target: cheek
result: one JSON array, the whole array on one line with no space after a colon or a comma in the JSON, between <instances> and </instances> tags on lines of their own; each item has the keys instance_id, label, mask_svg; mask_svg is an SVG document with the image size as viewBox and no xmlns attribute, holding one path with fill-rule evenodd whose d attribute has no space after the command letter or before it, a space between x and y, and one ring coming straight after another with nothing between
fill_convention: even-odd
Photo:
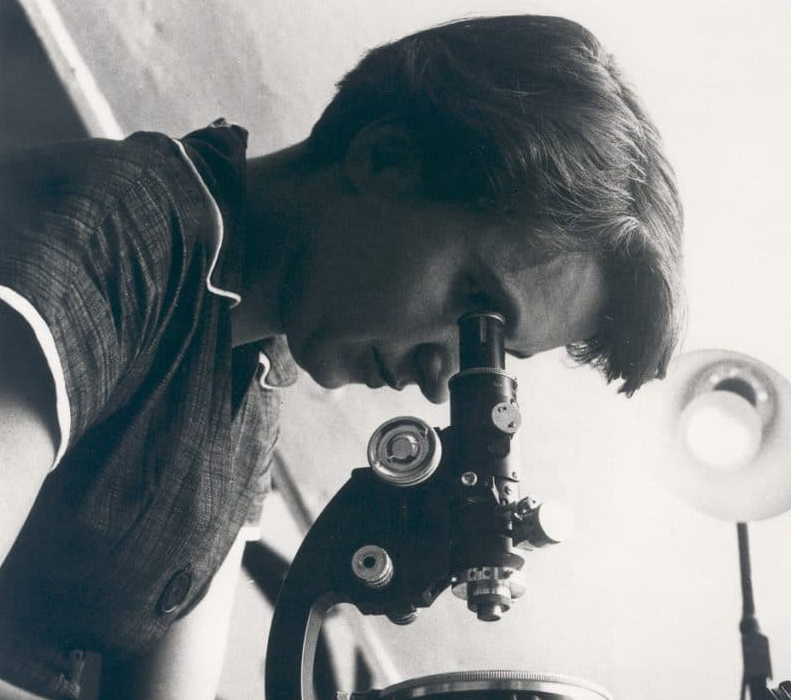
<instances>
[{"instance_id":1,"label":"cheek","mask_svg":"<svg viewBox=\"0 0 791 700\"><path fill-rule=\"evenodd\" d=\"M304 273L292 296L288 327L305 342L320 342L325 346L348 343L354 340L372 340L386 338L393 342L401 338L405 344L419 342L423 337L437 332L437 326L449 320L453 323L463 310L453 294L459 263L453 259L453 248L447 245L440 251L435 241L428 238L424 240L406 240L400 245L374 245L357 249L343 248L319 251L313 258L305 261Z\"/></svg>"},{"instance_id":2,"label":"cheek","mask_svg":"<svg viewBox=\"0 0 791 700\"><path fill-rule=\"evenodd\" d=\"M416 320L445 306L450 295L451 276L441 260L437 261L426 255L400 255L392 254L368 266L363 265L362 269L351 271L339 284L339 288L334 291L334 297L348 305L346 312L351 318L358 317L365 318L369 324L379 320L386 323L389 319L398 319L402 322L411 318Z\"/></svg>"}]
</instances>

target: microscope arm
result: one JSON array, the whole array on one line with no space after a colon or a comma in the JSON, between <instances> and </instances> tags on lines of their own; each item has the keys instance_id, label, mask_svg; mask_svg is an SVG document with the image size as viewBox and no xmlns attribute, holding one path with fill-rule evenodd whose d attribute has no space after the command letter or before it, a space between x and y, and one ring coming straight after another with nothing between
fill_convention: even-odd
<instances>
[{"instance_id":1,"label":"microscope arm","mask_svg":"<svg viewBox=\"0 0 791 700\"><path fill-rule=\"evenodd\" d=\"M304 540L291 566L278 599L270 631L266 665L266 700L315 700L312 678L317 638L324 614L336 603L353 603L363 614L385 614L394 622L409 622L416 616L418 608L429 606L450 582L447 488L440 469L428 482L409 488L401 488L384 483L369 469L358 469L326 507ZM361 548L370 545L382 549L390 560L390 581L367 583L353 571L352 559Z\"/></svg>"}]
</instances>

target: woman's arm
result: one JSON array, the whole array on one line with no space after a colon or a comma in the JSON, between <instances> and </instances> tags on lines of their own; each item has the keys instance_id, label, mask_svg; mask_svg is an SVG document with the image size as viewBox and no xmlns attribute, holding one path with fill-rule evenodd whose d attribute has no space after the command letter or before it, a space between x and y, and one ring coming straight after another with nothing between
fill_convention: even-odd
<instances>
[{"instance_id":1,"label":"woman's arm","mask_svg":"<svg viewBox=\"0 0 791 700\"><path fill-rule=\"evenodd\" d=\"M109 700L215 700L223 663L229 622L245 540L239 537L215 576L205 597L186 617L176 622L163 640L148 654L132 662L118 664L108 660L103 661L101 699Z\"/></svg>"},{"instance_id":2,"label":"woman's arm","mask_svg":"<svg viewBox=\"0 0 791 700\"><path fill-rule=\"evenodd\" d=\"M0 565L4 561L27 517L45 478L52 467L59 435L56 414L54 389L50 371L39 345L28 323L18 314L0 301Z\"/></svg>"}]
</instances>

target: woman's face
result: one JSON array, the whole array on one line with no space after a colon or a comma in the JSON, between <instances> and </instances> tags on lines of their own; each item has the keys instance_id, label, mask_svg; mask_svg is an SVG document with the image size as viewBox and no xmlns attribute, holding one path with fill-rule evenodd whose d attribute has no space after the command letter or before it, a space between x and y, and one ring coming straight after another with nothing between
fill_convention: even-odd
<instances>
[{"instance_id":1,"label":"woman's face","mask_svg":"<svg viewBox=\"0 0 791 700\"><path fill-rule=\"evenodd\" d=\"M506 348L515 355L526 356L593 336L605 301L605 287L599 263L586 254L567 254L533 266L525 234L516 224L433 202L376 201L349 209L349 216L335 216L333 229L311 239L301 252L280 303L281 321L294 358L319 384L330 389L357 382L372 387L418 385L429 401L440 402L447 398L447 381L457 370L457 318L480 307L496 311L507 317Z\"/></svg>"}]
</instances>

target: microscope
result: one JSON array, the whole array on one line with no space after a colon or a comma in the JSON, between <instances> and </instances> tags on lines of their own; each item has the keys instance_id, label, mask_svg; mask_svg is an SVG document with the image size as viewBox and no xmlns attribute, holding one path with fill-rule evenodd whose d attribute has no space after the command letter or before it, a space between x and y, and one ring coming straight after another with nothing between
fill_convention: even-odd
<instances>
[{"instance_id":1,"label":"microscope","mask_svg":"<svg viewBox=\"0 0 791 700\"><path fill-rule=\"evenodd\" d=\"M408 625L448 587L480 621L493 622L504 616L525 590L521 571L528 551L561 541L568 522L563 511L521 492L521 468L514 455L514 438L521 423L516 380L505 371L505 319L495 312L467 314L458 321L460 370L450 381L450 426L437 431L418 418L400 417L385 422L373 433L368 446L369 468L356 469L315 522L302 543L281 589L270 630L266 663L266 700L314 700L313 667L321 619L335 603L353 603L363 614L384 615L396 625ZM485 700L609 700L608 693L590 683L565 677L493 670L459 672L412 679L384 689L363 689L338 695L351 700Z\"/></svg>"}]
</instances>

